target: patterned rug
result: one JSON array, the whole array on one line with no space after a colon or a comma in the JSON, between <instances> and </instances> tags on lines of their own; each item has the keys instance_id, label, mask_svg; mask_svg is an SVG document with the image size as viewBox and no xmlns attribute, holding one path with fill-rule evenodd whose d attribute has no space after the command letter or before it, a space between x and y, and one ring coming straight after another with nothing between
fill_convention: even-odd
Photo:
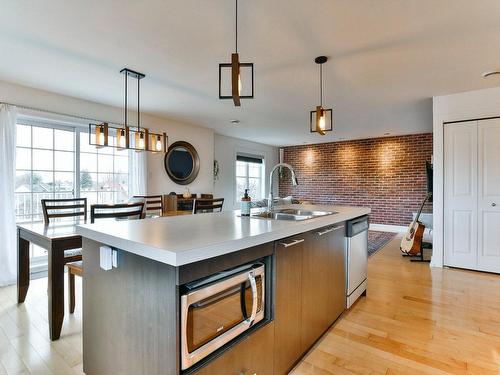
<instances>
[{"instance_id":1,"label":"patterned rug","mask_svg":"<svg viewBox=\"0 0 500 375\"><path fill-rule=\"evenodd\" d=\"M382 248L391 240L397 235L397 233L389 232L377 231L369 230L368 235L368 256L372 256L374 254Z\"/></svg>"}]
</instances>

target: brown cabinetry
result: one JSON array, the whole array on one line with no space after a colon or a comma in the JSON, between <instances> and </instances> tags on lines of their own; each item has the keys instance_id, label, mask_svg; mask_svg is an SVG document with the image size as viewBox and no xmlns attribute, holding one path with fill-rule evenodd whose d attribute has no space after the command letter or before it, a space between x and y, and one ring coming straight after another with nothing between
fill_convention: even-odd
<instances>
[{"instance_id":1,"label":"brown cabinetry","mask_svg":"<svg viewBox=\"0 0 500 375\"><path fill-rule=\"evenodd\" d=\"M302 353L301 341L302 287L301 272L302 264L302 258L305 241L307 234L305 234L285 239L276 243L276 261L275 278L276 282L275 305L275 340L274 363L274 374L284 374L288 373Z\"/></svg>"},{"instance_id":2,"label":"brown cabinetry","mask_svg":"<svg viewBox=\"0 0 500 375\"><path fill-rule=\"evenodd\" d=\"M285 239L276 243L275 306L275 344L274 375L286 375L300 358L329 327L345 309L345 264L343 247L345 228L341 223Z\"/></svg>"},{"instance_id":3,"label":"brown cabinetry","mask_svg":"<svg viewBox=\"0 0 500 375\"><path fill-rule=\"evenodd\" d=\"M302 311L301 344L303 351L308 350L314 343L329 327L343 311L345 306L345 269L343 252L344 230L344 225L336 225L307 233L302 260Z\"/></svg>"},{"instance_id":4,"label":"brown cabinetry","mask_svg":"<svg viewBox=\"0 0 500 375\"><path fill-rule=\"evenodd\" d=\"M254 332L206 366L200 369L196 374L199 375L214 375L218 374L223 375L273 375L273 367L274 323L272 322Z\"/></svg>"}]
</instances>

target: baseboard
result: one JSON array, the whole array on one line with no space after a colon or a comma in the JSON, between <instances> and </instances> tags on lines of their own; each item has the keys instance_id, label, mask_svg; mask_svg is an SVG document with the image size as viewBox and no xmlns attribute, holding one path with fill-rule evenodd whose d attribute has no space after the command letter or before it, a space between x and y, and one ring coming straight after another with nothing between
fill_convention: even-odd
<instances>
[{"instance_id":1,"label":"baseboard","mask_svg":"<svg viewBox=\"0 0 500 375\"><path fill-rule=\"evenodd\" d=\"M406 232L407 228L407 226L403 226L391 225L382 224L370 223L369 229L372 230L377 231L392 232L397 233Z\"/></svg>"}]
</instances>

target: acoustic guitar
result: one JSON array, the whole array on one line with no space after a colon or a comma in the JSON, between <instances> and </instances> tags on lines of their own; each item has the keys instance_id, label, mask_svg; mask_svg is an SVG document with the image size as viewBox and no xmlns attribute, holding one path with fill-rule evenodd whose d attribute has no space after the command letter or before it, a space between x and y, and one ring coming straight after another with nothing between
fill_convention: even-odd
<instances>
[{"instance_id":1,"label":"acoustic guitar","mask_svg":"<svg viewBox=\"0 0 500 375\"><path fill-rule=\"evenodd\" d=\"M414 220L410 225L405 235L403 236L400 247L401 252L408 255L414 256L420 253L421 249L425 225L420 222L419 219L424 206L427 201L430 197L432 193L428 193L421 206Z\"/></svg>"}]
</instances>

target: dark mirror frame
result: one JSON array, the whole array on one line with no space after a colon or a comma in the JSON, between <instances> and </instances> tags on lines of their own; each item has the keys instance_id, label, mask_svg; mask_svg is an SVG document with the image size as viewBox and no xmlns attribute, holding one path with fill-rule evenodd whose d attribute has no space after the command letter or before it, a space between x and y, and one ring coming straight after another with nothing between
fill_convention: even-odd
<instances>
[{"instance_id":1,"label":"dark mirror frame","mask_svg":"<svg viewBox=\"0 0 500 375\"><path fill-rule=\"evenodd\" d=\"M190 143L183 141L177 141L170 145L164 159L164 166L167 173L171 180L178 184L183 185L187 185L195 180L199 172L200 163L199 156L196 150ZM191 172L186 178L182 179L175 176L172 172L169 167L169 162L170 156L174 150L179 148L183 148L187 150L190 154L193 160L193 167Z\"/></svg>"}]
</instances>

